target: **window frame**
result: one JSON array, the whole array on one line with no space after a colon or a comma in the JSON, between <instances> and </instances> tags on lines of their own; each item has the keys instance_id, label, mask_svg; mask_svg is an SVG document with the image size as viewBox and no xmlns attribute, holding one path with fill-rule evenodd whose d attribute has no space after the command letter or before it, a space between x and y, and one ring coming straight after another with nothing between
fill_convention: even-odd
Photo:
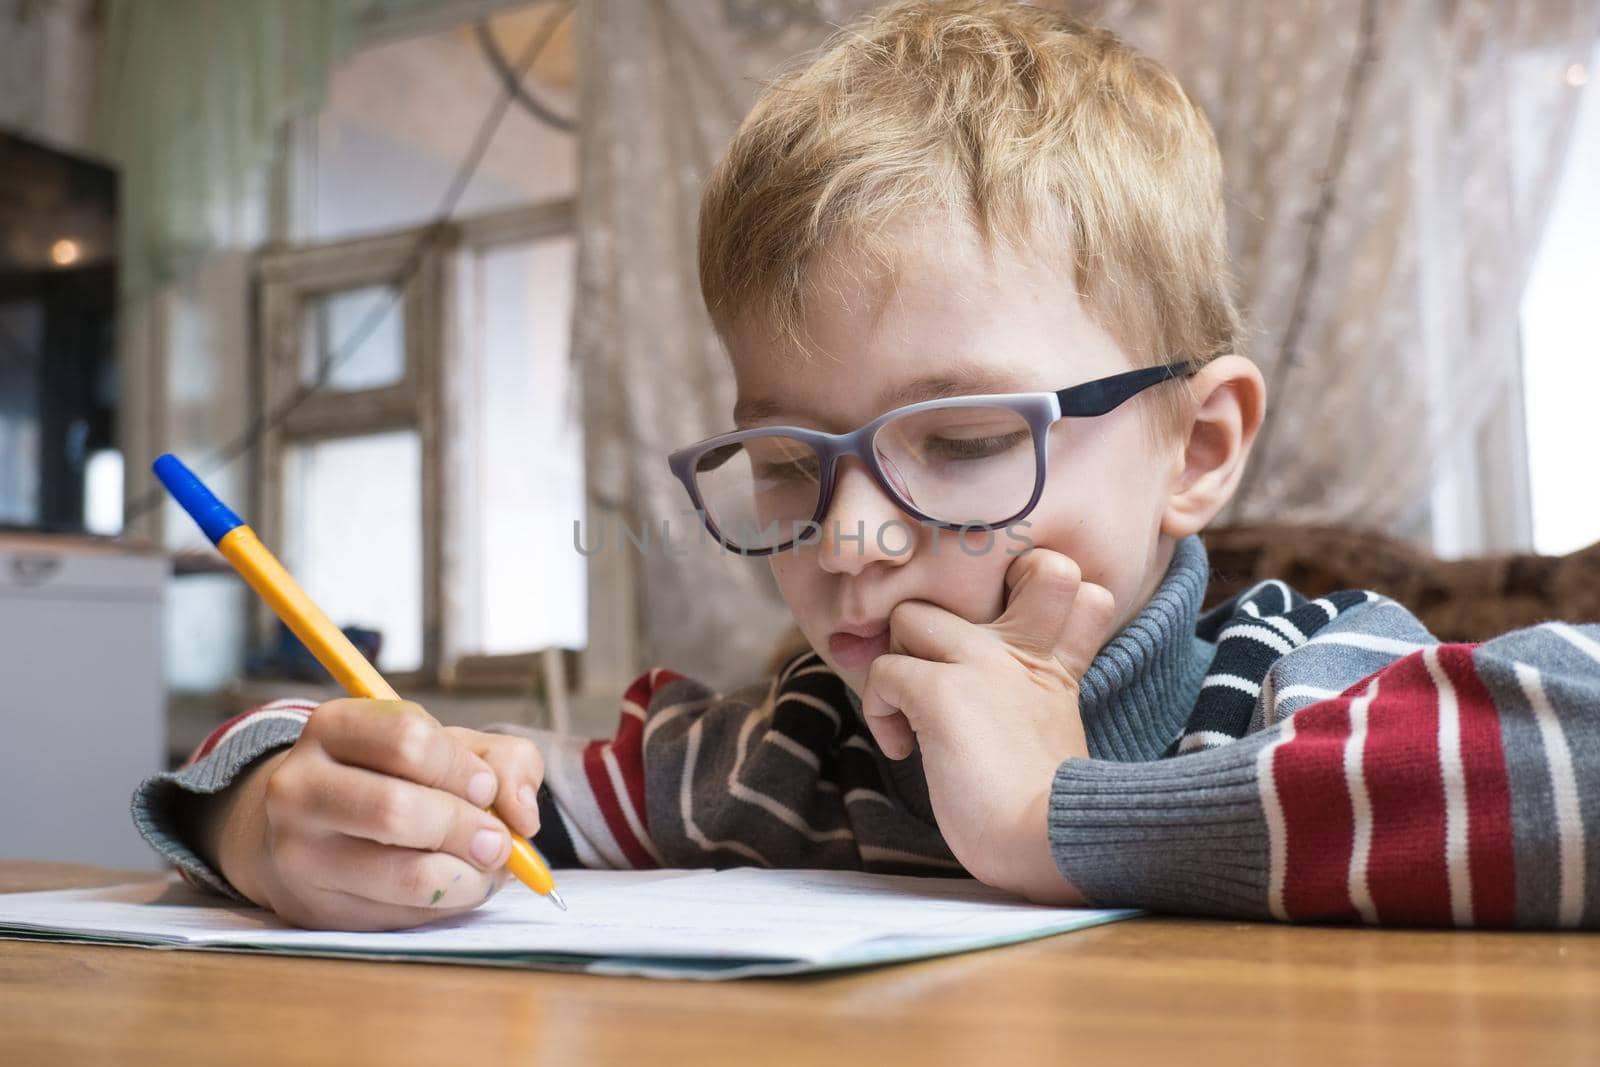
<instances>
[{"instance_id":1,"label":"window frame","mask_svg":"<svg viewBox=\"0 0 1600 1067\"><path fill-rule=\"evenodd\" d=\"M417 670L391 673L390 680L401 690L439 685L476 687L529 661L527 655L483 656L459 642L463 561L467 553L463 515L472 486L452 475L466 468L463 427L471 424L465 389L454 385L475 369L473 308L465 306L477 257L495 247L575 234L576 208L573 198L557 198L441 223L328 242L270 246L256 256L258 396L253 407L258 419L288 403L302 386L308 316L317 299L335 291L402 284L404 371L399 382L370 389L314 392L279 420L270 420L258 447L253 511L266 544L281 547L288 522L286 459L294 445L402 430L417 432L421 454L422 662ZM275 624L271 609L257 602L250 609L249 632L254 646L262 647Z\"/></svg>"}]
</instances>

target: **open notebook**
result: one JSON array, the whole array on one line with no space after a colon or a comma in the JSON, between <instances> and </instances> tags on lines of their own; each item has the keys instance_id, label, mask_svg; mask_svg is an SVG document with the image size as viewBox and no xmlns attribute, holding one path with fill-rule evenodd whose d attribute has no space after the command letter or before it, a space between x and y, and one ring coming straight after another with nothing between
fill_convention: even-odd
<instances>
[{"instance_id":1,"label":"open notebook","mask_svg":"<svg viewBox=\"0 0 1600 1067\"><path fill-rule=\"evenodd\" d=\"M560 871L557 876L568 914L513 882L477 911L414 930L382 934L309 931L286 926L266 911L218 902L175 878L108 888L0 895L0 937L103 942L144 946L437 962L678 978L717 979L827 971L949 954L1036 938L1132 916L1134 911L1049 908L1031 905L971 880L878 875L855 872L740 868L722 871Z\"/></svg>"}]
</instances>

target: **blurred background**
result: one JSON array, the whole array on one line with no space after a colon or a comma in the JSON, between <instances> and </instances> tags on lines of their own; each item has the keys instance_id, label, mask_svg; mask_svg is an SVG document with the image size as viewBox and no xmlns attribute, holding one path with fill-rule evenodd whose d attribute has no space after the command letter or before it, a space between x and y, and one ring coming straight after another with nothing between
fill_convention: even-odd
<instances>
[{"instance_id":1,"label":"blurred background","mask_svg":"<svg viewBox=\"0 0 1600 1067\"><path fill-rule=\"evenodd\" d=\"M725 558L704 545L663 460L668 449L728 427L733 386L699 300L693 254L699 183L763 82L872 4L863 0L237 0L0 0L0 680L0 773L9 809L55 813L0 828L0 854L62 855L63 829L101 820L121 862L144 858L121 814L135 779L177 760L226 717L281 695L332 696L333 689L154 484L150 461L176 451L256 528L336 622L353 630L400 689L452 723L516 721L608 734L628 680L656 664L727 686L756 679L789 627L763 563ZM1492 586L1538 615L1578 586L1599 587L1600 488L1593 428L1600 383L1600 93L1600 0L1062 0L1167 63L1210 116L1223 150L1238 287L1273 403L1254 465L1213 549L1226 581L1266 570L1310 584L1420 582L1446 613Z\"/></svg>"}]
</instances>

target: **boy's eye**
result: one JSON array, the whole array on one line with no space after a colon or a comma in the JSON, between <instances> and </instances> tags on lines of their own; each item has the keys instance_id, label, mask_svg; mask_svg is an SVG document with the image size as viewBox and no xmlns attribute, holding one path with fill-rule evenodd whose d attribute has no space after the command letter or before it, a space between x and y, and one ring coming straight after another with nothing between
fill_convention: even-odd
<instances>
[{"instance_id":1,"label":"boy's eye","mask_svg":"<svg viewBox=\"0 0 1600 1067\"><path fill-rule=\"evenodd\" d=\"M958 437L932 436L925 438L921 452L924 457L930 458L962 461L989 458L1007 452L1031 438L1031 431L1023 430L1017 432L976 437Z\"/></svg>"},{"instance_id":2,"label":"boy's eye","mask_svg":"<svg viewBox=\"0 0 1600 1067\"><path fill-rule=\"evenodd\" d=\"M818 476L818 466L815 458L795 458L784 460L758 461L755 465L755 477L762 481L792 481L797 480L816 481Z\"/></svg>"}]
</instances>

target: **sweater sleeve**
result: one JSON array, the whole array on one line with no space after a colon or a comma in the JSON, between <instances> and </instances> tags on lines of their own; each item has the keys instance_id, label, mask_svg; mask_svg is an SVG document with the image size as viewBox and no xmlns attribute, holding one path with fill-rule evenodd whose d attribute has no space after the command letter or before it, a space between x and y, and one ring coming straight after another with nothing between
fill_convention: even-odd
<instances>
[{"instance_id":1,"label":"sweater sleeve","mask_svg":"<svg viewBox=\"0 0 1600 1067\"><path fill-rule=\"evenodd\" d=\"M223 723L204 739L181 769L148 777L137 788L131 800L131 814L136 827L147 842L194 885L248 903L216 870L206 863L182 833L179 815L184 803L192 803L195 797L218 793L228 788L246 768L262 757L295 742L315 705L309 701L283 700L259 707Z\"/></svg>"},{"instance_id":2,"label":"sweater sleeve","mask_svg":"<svg viewBox=\"0 0 1600 1067\"><path fill-rule=\"evenodd\" d=\"M647 869L663 866L648 830L643 741L645 722L660 693L684 680L671 671L656 669L639 676L623 695L616 732L610 739L587 738L509 724L490 727L490 731L513 734L534 741L544 759L545 773L539 792L540 827L532 841L552 867L584 867L604 869Z\"/></svg>"},{"instance_id":3,"label":"sweater sleeve","mask_svg":"<svg viewBox=\"0 0 1600 1067\"><path fill-rule=\"evenodd\" d=\"M527 737L536 742L546 763L546 778L539 790L540 829L532 840L553 867L604 867L651 866L641 823L639 837L630 836L628 816L642 776L639 727L653 690L677 679L668 672L655 670L637 680L625 696L618 736L602 741L569 737L552 732L507 725L490 729ZM243 902L247 900L200 856L183 832L182 808L199 797L223 792L260 758L295 743L316 704L305 700L283 700L256 708L223 723L208 735L180 769L148 777L136 789L130 806L134 823L145 840L192 884ZM616 833L610 833L607 813L617 825ZM637 811L644 812L641 796Z\"/></svg>"},{"instance_id":4,"label":"sweater sleeve","mask_svg":"<svg viewBox=\"0 0 1600 1067\"><path fill-rule=\"evenodd\" d=\"M1057 769L1049 810L1049 829L1056 866L1097 906L1140 906L1179 913L1412 925L1558 928L1600 925L1600 627L1551 622L1475 645L1393 641L1348 628L1331 628L1278 660L1261 689L1247 735L1229 743L1143 765L1072 759ZM1342 689L1309 681L1303 667L1332 645L1384 656L1390 662Z\"/></svg>"},{"instance_id":5,"label":"sweater sleeve","mask_svg":"<svg viewBox=\"0 0 1600 1067\"><path fill-rule=\"evenodd\" d=\"M180 769L148 777L137 788L130 803L133 820L142 837L192 884L243 902L248 901L200 856L183 832L182 808L199 797L226 791L254 762L296 741L316 704L305 700L283 700L256 708L223 723L208 735ZM591 841L604 819L585 822L582 815L600 815L592 790L578 790L578 785L589 781L584 764L615 764L624 787L641 774L637 730L629 730L628 708L648 703L652 686L668 681L667 672L652 672L638 680L625 699L619 736L605 741L582 740L550 732L510 726L491 728L528 737L536 742L547 764L546 780L539 789L540 830L532 840L552 866L626 866L615 846L598 850ZM601 787L610 788L609 774L595 776ZM580 794L592 802L588 808L577 798Z\"/></svg>"}]
</instances>

